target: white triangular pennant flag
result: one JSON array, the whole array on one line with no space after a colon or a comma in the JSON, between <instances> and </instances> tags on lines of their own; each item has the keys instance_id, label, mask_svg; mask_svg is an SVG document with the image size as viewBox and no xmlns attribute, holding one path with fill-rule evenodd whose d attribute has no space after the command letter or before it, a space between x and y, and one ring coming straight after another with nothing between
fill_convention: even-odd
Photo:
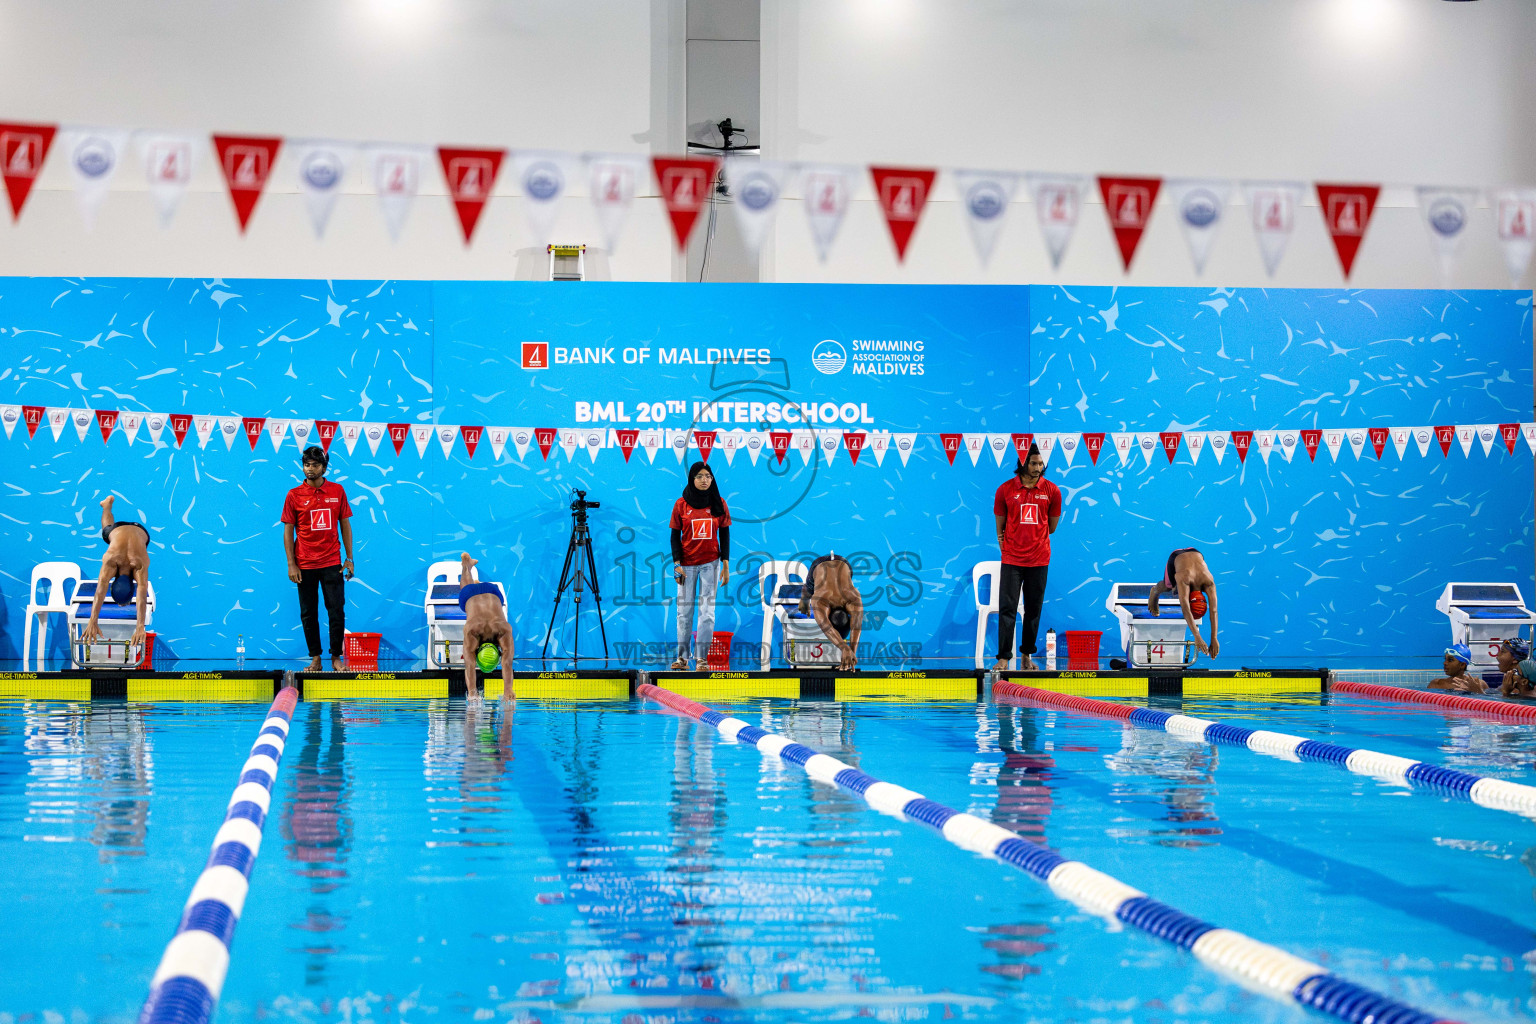
<instances>
[{"instance_id":1,"label":"white triangular pennant flag","mask_svg":"<svg viewBox=\"0 0 1536 1024\"><path fill-rule=\"evenodd\" d=\"M1490 195L1498 237L1512 285L1518 284L1528 269L1536 242L1536 188L1507 188L1493 191Z\"/></svg>"},{"instance_id":2,"label":"white triangular pennant flag","mask_svg":"<svg viewBox=\"0 0 1536 1024\"><path fill-rule=\"evenodd\" d=\"M118 428L125 434L129 447L133 444L143 423L144 414L135 412L125 412L120 413L118 421Z\"/></svg>"},{"instance_id":3,"label":"white triangular pennant flag","mask_svg":"<svg viewBox=\"0 0 1536 1024\"><path fill-rule=\"evenodd\" d=\"M1432 428L1426 425L1406 428L1413 441L1417 444L1421 457L1427 457L1430 447L1434 440L1434 432ZM1404 457L1403 445L1398 445L1398 453L1400 458ZM1394 443L1397 439L1397 431L1394 429Z\"/></svg>"},{"instance_id":4,"label":"white triangular pennant flag","mask_svg":"<svg viewBox=\"0 0 1536 1024\"><path fill-rule=\"evenodd\" d=\"M962 433L962 440L963 446L974 466L979 464L978 460L981 453L989 448L988 435L981 433Z\"/></svg>"},{"instance_id":5,"label":"white triangular pennant flag","mask_svg":"<svg viewBox=\"0 0 1536 1024\"><path fill-rule=\"evenodd\" d=\"M331 141L297 141L288 144L295 159L299 189L305 196L307 210L317 238L322 238L338 197L341 193L344 177L355 152L355 146Z\"/></svg>"},{"instance_id":6,"label":"white triangular pennant flag","mask_svg":"<svg viewBox=\"0 0 1536 1024\"><path fill-rule=\"evenodd\" d=\"M314 428L312 419L305 419L289 420L289 434L293 437L296 447L302 450L309 445Z\"/></svg>"},{"instance_id":7,"label":"white triangular pennant flag","mask_svg":"<svg viewBox=\"0 0 1536 1024\"><path fill-rule=\"evenodd\" d=\"M1192 466L1198 464L1199 458L1206 445L1208 436L1206 432L1186 431L1183 438L1184 446L1189 453Z\"/></svg>"},{"instance_id":8,"label":"white triangular pennant flag","mask_svg":"<svg viewBox=\"0 0 1536 1024\"><path fill-rule=\"evenodd\" d=\"M148 431L152 446L159 447L161 436L168 422L166 414L155 412L144 413L144 425Z\"/></svg>"},{"instance_id":9,"label":"white triangular pennant flag","mask_svg":"<svg viewBox=\"0 0 1536 1024\"><path fill-rule=\"evenodd\" d=\"M67 407L60 408L54 407L48 407L45 412L55 442L59 441L63 428L71 423L71 410Z\"/></svg>"},{"instance_id":10,"label":"white triangular pennant flag","mask_svg":"<svg viewBox=\"0 0 1536 1024\"><path fill-rule=\"evenodd\" d=\"M210 416L194 416L194 429L199 441L199 447L206 450L214 431L218 425L218 418Z\"/></svg>"},{"instance_id":11,"label":"white triangular pennant flag","mask_svg":"<svg viewBox=\"0 0 1536 1024\"><path fill-rule=\"evenodd\" d=\"M1364 429L1352 429L1347 432L1347 439L1357 461L1361 459L1364 448L1369 440L1369 432Z\"/></svg>"},{"instance_id":12,"label":"white triangular pennant flag","mask_svg":"<svg viewBox=\"0 0 1536 1024\"><path fill-rule=\"evenodd\" d=\"M1013 445L1010 434L987 434L987 444L998 466L1002 466L1005 457L1013 452Z\"/></svg>"},{"instance_id":13,"label":"white triangular pennant flag","mask_svg":"<svg viewBox=\"0 0 1536 1024\"><path fill-rule=\"evenodd\" d=\"M734 457L745 441L745 432L739 429L720 433L716 446L726 460L728 466L733 465Z\"/></svg>"},{"instance_id":14,"label":"white triangular pennant flag","mask_svg":"<svg viewBox=\"0 0 1536 1024\"><path fill-rule=\"evenodd\" d=\"M71 418L79 439L83 443L95 421L94 410L88 409L71 409Z\"/></svg>"},{"instance_id":15,"label":"white triangular pennant flag","mask_svg":"<svg viewBox=\"0 0 1536 1024\"><path fill-rule=\"evenodd\" d=\"M651 464L654 464L657 455L663 446L665 441L663 431L659 429L642 430L636 442L646 453Z\"/></svg>"},{"instance_id":16,"label":"white triangular pennant flag","mask_svg":"<svg viewBox=\"0 0 1536 1024\"><path fill-rule=\"evenodd\" d=\"M173 220L182 198L191 180L204 141L187 135L163 133L144 133L135 136L139 154L145 170L148 189L155 206L161 228L167 228Z\"/></svg>"},{"instance_id":17,"label":"white triangular pennant flag","mask_svg":"<svg viewBox=\"0 0 1536 1024\"><path fill-rule=\"evenodd\" d=\"M1153 456L1161 447L1160 437L1157 433L1149 432L1137 433L1135 439L1137 447L1143 455L1146 465L1150 466Z\"/></svg>"},{"instance_id":18,"label":"white triangular pennant flag","mask_svg":"<svg viewBox=\"0 0 1536 1024\"><path fill-rule=\"evenodd\" d=\"M1131 452L1137 448L1137 442L1136 435L1131 433L1112 433L1111 437L1116 452L1119 456L1122 467L1126 466Z\"/></svg>"},{"instance_id":19,"label":"white triangular pennant flag","mask_svg":"<svg viewBox=\"0 0 1536 1024\"><path fill-rule=\"evenodd\" d=\"M732 198L739 227L748 252L754 255L758 253L767 231L777 213L785 185L793 165L734 156L725 161L723 171L727 187Z\"/></svg>"},{"instance_id":20,"label":"white triangular pennant flag","mask_svg":"<svg viewBox=\"0 0 1536 1024\"><path fill-rule=\"evenodd\" d=\"M1030 173L1025 176L1029 190L1054 269L1058 269L1067 247L1078 223L1089 179L1082 175L1065 175Z\"/></svg>"},{"instance_id":21,"label":"white triangular pennant flag","mask_svg":"<svg viewBox=\"0 0 1536 1024\"><path fill-rule=\"evenodd\" d=\"M386 429L384 424L374 423L366 423L363 427L363 435L371 454L376 456L381 442L384 438Z\"/></svg>"},{"instance_id":22,"label":"white triangular pennant flag","mask_svg":"<svg viewBox=\"0 0 1536 1024\"><path fill-rule=\"evenodd\" d=\"M1008 211L1017 191L1019 177L1016 173L958 170L953 172L963 211L977 255L983 267L988 265Z\"/></svg>"},{"instance_id":23,"label":"white triangular pennant flag","mask_svg":"<svg viewBox=\"0 0 1536 1024\"><path fill-rule=\"evenodd\" d=\"M227 450L233 450L236 438L243 435L242 422L241 418L237 416L219 416L218 421L218 429L226 445Z\"/></svg>"},{"instance_id":24,"label":"white triangular pennant flag","mask_svg":"<svg viewBox=\"0 0 1536 1024\"><path fill-rule=\"evenodd\" d=\"M1252 440L1252 447L1258 451L1266 465L1276 448L1277 431L1255 431Z\"/></svg>"},{"instance_id":25,"label":"white triangular pennant flag","mask_svg":"<svg viewBox=\"0 0 1536 1024\"><path fill-rule=\"evenodd\" d=\"M608 251L614 252L645 167L644 158L636 155L618 154L588 154L584 157L589 183L590 195Z\"/></svg>"},{"instance_id":26,"label":"white triangular pennant flag","mask_svg":"<svg viewBox=\"0 0 1536 1024\"><path fill-rule=\"evenodd\" d=\"M891 444L898 453L903 467L907 466L911 454L915 446L917 433L891 433Z\"/></svg>"},{"instance_id":27,"label":"white triangular pennant flag","mask_svg":"<svg viewBox=\"0 0 1536 1024\"><path fill-rule=\"evenodd\" d=\"M1465 457L1470 458L1473 444L1477 437L1477 427L1470 425L1458 425L1455 429L1455 434Z\"/></svg>"},{"instance_id":28,"label":"white triangular pennant flag","mask_svg":"<svg viewBox=\"0 0 1536 1024\"><path fill-rule=\"evenodd\" d=\"M1062 433L1057 435L1055 447L1061 452L1067 467L1072 466L1075 457L1081 446L1081 435L1077 433Z\"/></svg>"},{"instance_id":29,"label":"white triangular pennant flag","mask_svg":"<svg viewBox=\"0 0 1536 1024\"><path fill-rule=\"evenodd\" d=\"M103 128L73 128L61 133L61 141L68 158L78 206L87 230L93 229L97 213L106 196L112 179L121 165L129 135L127 131Z\"/></svg>"},{"instance_id":30,"label":"white triangular pennant flag","mask_svg":"<svg viewBox=\"0 0 1536 1024\"><path fill-rule=\"evenodd\" d=\"M1197 275L1203 274L1214 239L1222 221L1231 188L1230 181L1218 180L1173 178L1168 180L1167 185L1184 234Z\"/></svg>"},{"instance_id":31,"label":"white triangular pennant flag","mask_svg":"<svg viewBox=\"0 0 1536 1024\"><path fill-rule=\"evenodd\" d=\"M287 436L290 425L290 420L268 417L264 425L275 452L280 450Z\"/></svg>"},{"instance_id":32,"label":"white triangular pennant flag","mask_svg":"<svg viewBox=\"0 0 1536 1024\"><path fill-rule=\"evenodd\" d=\"M838 233L850 203L858 169L852 167L835 165L817 165L803 168L800 185L809 225L821 263L825 262Z\"/></svg>"},{"instance_id":33,"label":"white triangular pennant flag","mask_svg":"<svg viewBox=\"0 0 1536 1024\"><path fill-rule=\"evenodd\" d=\"M568 191L575 171L575 162L569 154L553 151L519 150L512 153L512 165L515 178L522 193L524 210L535 242L542 245L553 241L553 229L559 214L561 201Z\"/></svg>"},{"instance_id":34,"label":"white triangular pennant flag","mask_svg":"<svg viewBox=\"0 0 1536 1024\"><path fill-rule=\"evenodd\" d=\"M373 186L378 199L380 211L392 241L398 241L413 204L420 190L423 171L431 152L424 147L402 146L370 146L367 152Z\"/></svg>"},{"instance_id":35,"label":"white triangular pennant flag","mask_svg":"<svg viewBox=\"0 0 1536 1024\"><path fill-rule=\"evenodd\" d=\"M15 427L22 419L22 407L18 405L0 405L0 423L3 427L7 439L11 438ZM130 445L132 440L130 436Z\"/></svg>"},{"instance_id":36,"label":"white triangular pennant flag","mask_svg":"<svg viewBox=\"0 0 1536 1024\"><path fill-rule=\"evenodd\" d=\"M1036 433L1033 440L1045 463L1048 467L1057 445L1057 435L1052 433ZM1009 447L1012 448L1012 442L1010 437Z\"/></svg>"},{"instance_id":37,"label":"white triangular pennant flag","mask_svg":"<svg viewBox=\"0 0 1536 1024\"><path fill-rule=\"evenodd\" d=\"M457 425L436 424L433 428L435 435L446 458L451 458L454 446L460 434L460 430Z\"/></svg>"},{"instance_id":38,"label":"white triangular pennant flag","mask_svg":"<svg viewBox=\"0 0 1536 1024\"><path fill-rule=\"evenodd\" d=\"M1523 423L1520 425L1522 434L1532 453L1536 455L1536 423Z\"/></svg>"},{"instance_id":39,"label":"white triangular pennant flag","mask_svg":"<svg viewBox=\"0 0 1536 1024\"><path fill-rule=\"evenodd\" d=\"M1433 248L1442 282L1450 282L1471 218L1471 212L1478 202L1479 194L1476 189L1458 188L1443 188L1420 186L1416 191L1420 211Z\"/></svg>"},{"instance_id":40,"label":"white triangular pennant flag","mask_svg":"<svg viewBox=\"0 0 1536 1024\"><path fill-rule=\"evenodd\" d=\"M1390 432L1394 447L1400 459L1405 459L1407 446L1414 439L1418 428L1412 427L1393 427Z\"/></svg>"},{"instance_id":41,"label":"white triangular pennant flag","mask_svg":"<svg viewBox=\"0 0 1536 1024\"><path fill-rule=\"evenodd\" d=\"M1246 201L1267 274L1273 276L1285 252L1294 229L1296 212L1305 186L1298 182L1271 181L1267 182L1243 182Z\"/></svg>"},{"instance_id":42,"label":"white triangular pennant flag","mask_svg":"<svg viewBox=\"0 0 1536 1024\"><path fill-rule=\"evenodd\" d=\"M1207 446L1220 466L1231 442L1230 433L1223 431L1212 431L1207 433Z\"/></svg>"},{"instance_id":43,"label":"white triangular pennant flag","mask_svg":"<svg viewBox=\"0 0 1536 1024\"><path fill-rule=\"evenodd\" d=\"M1295 430L1283 430L1277 433L1278 446L1287 463L1292 461L1298 443L1299 435Z\"/></svg>"},{"instance_id":44,"label":"white triangular pennant flag","mask_svg":"<svg viewBox=\"0 0 1536 1024\"><path fill-rule=\"evenodd\" d=\"M561 428L559 432L559 445L567 456L568 462L574 460L574 453L583 443L581 432L573 428Z\"/></svg>"},{"instance_id":45,"label":"white triangular pennant flag","mask_svg":"<svg viewBox=\"0 0 1536 1024\"><path fill-rule=\"evenodd\" d=\"M836 429L818 429L816 432L818 443L822 457L829 466L835 461L838 450L841 446L841 431Z\"/></svg>"},{"instance_id":46,"label":"white triangular pennant flag","mask_svg":"<svg viewBox=\"0 0 1536 1024\"><path fill-rule=\"evenodd\" d=\"M510 435L510 429L504 426L487 426L484 436L489 442L493 455L493 461L500 462Z\"/></svg>"},{"instance_id":47,"label":"white triangular pennant flag","mask_svg":"<svg viewBox=\"0 0 1536 1024\"><path fill-rule=\"evenodd\" d=\"M742 443L749 456L752 465L755 466L767 443L767 437L764 432L757 430L746 431Z\"/></svg>"},{"instance_id":48,"label":"white triangular pennant flag","mask_svg":"<svg viewBox=\"0 0 1536 1024\"><path fill-rule=\"evenodd\" d=\"M589 455L590 460L595 464L599 453L605 445L607 438L607 429L588 427L582 434L583 443Z\"/></svg>"},{"instance_id":49,"label":"white triangular pennant flag","mask_svg":"<svg viewBox=\"0 0 1536 1024\"><path fill-rule=\"evenodd\" d=\"M366 424L361 421L342 421L338 424L336 436L343 440L348 454L353 454L358 441L362 436Z\"/></svg>"},{"instance_id":50,"label":"white triangular pennant flag","mask_svg":"<svg viewBox=\"0 0 1536 1024\"><path fill-rule=\"evenodd\" d=\"M533 428L518 426L509 427L508 435L520 461L524 459L534 439Z\"/></svg>"},{"instance_id":51,"label":"white triangular pennant flag","mask_svg":"<svg viewBox=\"0 0 1536 1024\"><path fill-rule=\"evenodd\" d=\"M801 456L803 463L808 465L816 449L816 441L813 431L806 429L798 429L791 432L790 446Z\"/></svg>"},{"instance_id":52,"label":"white triangular pennant flag","mask_svg":"<svg viewBox=\"0 0 1536 1024\"><path fill-rule=\"evenodd\" d=\"M1494 443L1500 439L1500 434L1498 426L1494 424L1479 424L1475 428L1485 456L1491 456Z\"/></svg>"},{"instance_id":53,"label":"white triangular pennant flag","mask_svg":"<svg viewBox=\"0 0 1536 1024\"><path fill-rule=\"evenodd\" d=\"M883 459L890 449L891 441L891 435L889 431L880 430L870 432L867 436L865 448L873 457L878 468L883 466Z\"/></svg>"},{"instance_id":54,"label":"white triangular pennant flag","mask_svg":"<svg viewBox=\"0 0 1536 1024\"><path fill-rule=\"evenodd\" d=\"M682 463L686 457L689 444L689 431L682 429L667 429L665 436L666 445L674 454L678 463Z\"/></svg>"},{"instance_id":55,"label":"white triangular pennant flag","mask_svg":"<svg viewBox=\"0 0 1536 1024\"><path fill-rule=\"evenodd\" d=\"M411 427L411 437L415 445L419 457L424 458L427 448L434 436L434 427L430 424L416 424Z\"/></svg>"},{"instance_id":56,"label":"white triangular pennant flag","mask_svg":"<svg viewBox=\"0 0 1536 1024\"><path fill-rule=\"evenodd\" d=\"M1323 435L1323 442L1330 454L1334 463L1338 461L1341 449L1345 440L1345 432L1341 430L1324 430Z\"/></svg>"}]
</instances>

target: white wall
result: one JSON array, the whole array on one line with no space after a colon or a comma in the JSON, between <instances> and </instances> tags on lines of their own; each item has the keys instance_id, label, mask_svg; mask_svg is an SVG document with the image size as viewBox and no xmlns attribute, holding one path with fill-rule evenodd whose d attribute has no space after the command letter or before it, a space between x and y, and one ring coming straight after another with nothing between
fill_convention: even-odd
<instances>
[{"instance_id":1,"label":"white wall","mask_svg":"<svg viewBox=\"0 0 1536 1024\"><path fill-rule=\"evenodd\" d=\"M1120 0L763 0L764 159L1134 174L1379 182L1387 185L1350 282L1363 287L1440 286L1411 186L1536 183L1536 70L1528 49L1536 34L1536 5L1524 0L1262 0L1125 2ZM1014 204L989 270L979 268L955 200L942 181L900 267L867 183L826 266L818 263L798 203L781 214L763 279L781 281L1050 282L1186 285L1198 282L1165 194L1128 275L1124 275L1101 205L1088 207L1059 273L1052 271L1026 195ZM1315 205L1299 212L1295 237L1275 279L1267 279L1243 208L1230 208L1203 281L1211 284L1327 287L1344 280ZM1455 287L1509 287L1488 209L1475 215Z\"/></svg>"}]
</instances>

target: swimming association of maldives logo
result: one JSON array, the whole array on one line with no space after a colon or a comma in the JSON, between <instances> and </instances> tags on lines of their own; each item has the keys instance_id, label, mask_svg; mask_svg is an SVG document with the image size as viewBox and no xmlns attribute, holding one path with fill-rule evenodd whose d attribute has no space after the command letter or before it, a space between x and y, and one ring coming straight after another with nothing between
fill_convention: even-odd
<instances>
[{"instance_id":1,"label":"swimming association of maldives logo","mask_svg":"<svg viewBox=\"0 0 1536 1024\"><path fill-rule=\"evenodd\" d=\"M811 359L814 367L822 373L830 375L835 374L842 370L847 362L847 354L844 346L835 340L827 339L819 342L812 348Z\"/></svg>"}]
</instances>

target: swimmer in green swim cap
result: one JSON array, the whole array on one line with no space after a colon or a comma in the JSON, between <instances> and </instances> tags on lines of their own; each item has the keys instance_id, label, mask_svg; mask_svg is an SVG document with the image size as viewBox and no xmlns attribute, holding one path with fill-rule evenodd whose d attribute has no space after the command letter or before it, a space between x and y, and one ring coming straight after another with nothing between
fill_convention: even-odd
<instances>
[{"instance_id":1,"label":"swimmer in green swim cap","mask_svg":"<svg viewBox=\"0 0 1536 1024\"><path fill-rule=\"evenodd\" d=\"M465 678L467 694L472 698L479 696L477 669L490 673L500 660L503 683L503 700L510 700L515 696L510 658L513 639L512 629L505 615L502 594L496 584L477 582L474 570L477 561L467 551L461 555L461 581L458 602L465 615L463 649L465 653Z\"/></svg>"}]
</instances>

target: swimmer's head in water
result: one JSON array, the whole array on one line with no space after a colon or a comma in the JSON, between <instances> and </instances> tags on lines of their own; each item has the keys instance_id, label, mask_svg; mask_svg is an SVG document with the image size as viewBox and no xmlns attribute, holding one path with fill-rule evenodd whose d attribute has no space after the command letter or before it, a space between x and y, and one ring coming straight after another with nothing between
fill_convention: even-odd
<instances>
[{"instance_id":1,"label":"swimmer's head in water","mask_svg":"<svg viewBox=\"0 0 1536 1024\"><path fill-rule=\"evenodd\" d=\"M1461 643L1448 647L1444 650L1447 671L1451 671L1451 662L1459 662L1462 671L1469 665L1473 657L1467 644Z\"/></svg>"},{"instance_id":2,"label":"swimmer's head in water","mask_svg":"<svg viewBox=\"0 0 1536 1024\"><path fill-rule=\"evenodd\" d=\"M1501 646L1505 648L1518 660L1525 660L1531 656L1531 643L1523 638L1518 637L1507 638L1502 641Z\"/></svg>"},{"instance_id":3,"label":"swimmer's head in water","mask_svg":"<svg viewBox=\"0 0 1536 1024\"><path fill-rule=\"evenodd\" d=\"M828 614L830 624L846 641L851 628L851 615L845 607L833 607Z\"/></svg>"},{"instance_id":4,"label":"swimmer's head in water","mask_svg":"<svg viewBox=\"0 0 1536 1024\"><path fill-rule=\"evenodd\" d=\"M1203 592L1197 590L1192 592L1189 600L1191 612L1196 619L1203 618L1207 610L1207 601Z\"/></svg>"},{"instance_id":5,"label":"swimmer's head in water","mask_svg":"<svg viewBox=\"0 0 1536 1024\"><path fill-rule=\"evenodd\" d=\"M127 605L133 600L135 593L135 583L131 575L116 575L109 585L109 593L115 603L119 605Z\"/></svg>"},{"instance_id":6,"label":"swimmer's head in water","mask_svg":"<svg viewBox=\"0 0 1536 1024\"><path fill-rule=\"evenodd\" d=\"M495 670L500 662L501 653L499 648L496 644L488 642L480 645L476 652L476 662L482 671L489 673Z\"/></svg>"}]
</instances>

